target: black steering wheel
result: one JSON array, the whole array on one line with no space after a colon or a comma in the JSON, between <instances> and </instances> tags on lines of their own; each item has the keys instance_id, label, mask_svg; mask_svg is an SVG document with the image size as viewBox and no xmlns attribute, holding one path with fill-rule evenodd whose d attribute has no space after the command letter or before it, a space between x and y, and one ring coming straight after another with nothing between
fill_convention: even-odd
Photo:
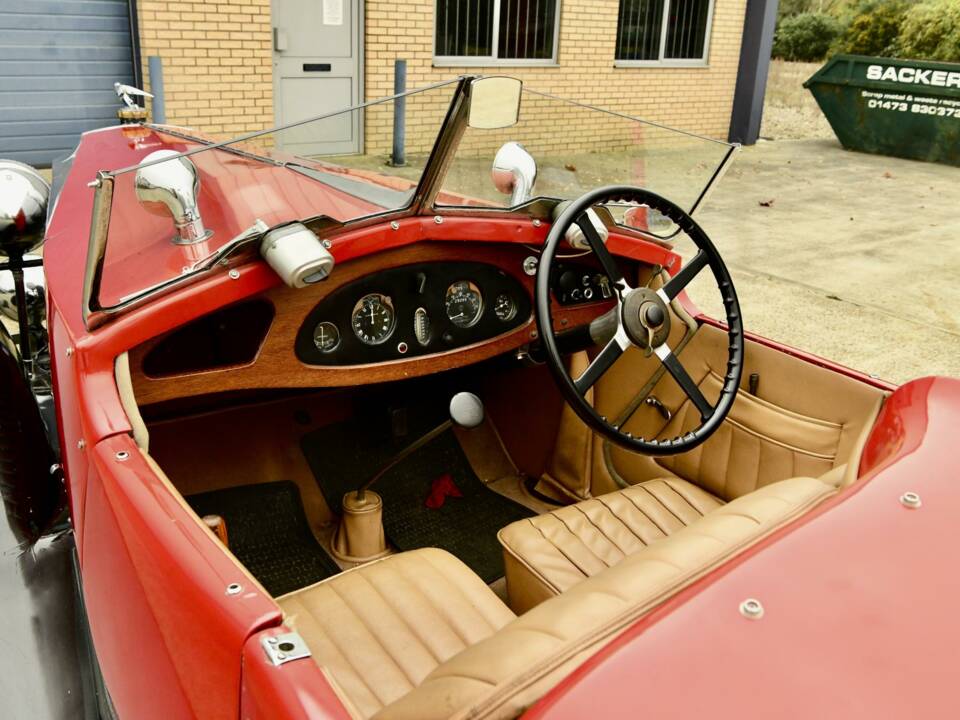
<instances>
[{"instance_id":1,"label":"black steering wheel","mask_svg":"<svg viewBox=\"0 0 960 720\"><path fill-rule=\"evenodd\" d=\"M744 350L744 336L739 305L731 277L712 241L691 216L669 200L644 189L628 186L607 186L589 192L570 204L553 224L544 246L536 277L536 320L547 363L567 403L588 426L620 446L639 453L663 456L685 452L705 441L718 428L733 404L742 377ZM660 440L631 436L599 414L584 395L631 345L644 349L651 349L700 413L701 425L682 436ZM603 324L616 329L612 337L579 377L571 379L559 350L551 313L551 280L557 251L568 230L576 222L615 290L617 307L591 324L591 337L603 333ZM638 203L664 215L692 239L699 251L660 289L633 288L628 284L587 213L592 206L608 202ZM729 339L727 367L718 401L711 405L666 342L670 332L669 304L705 266L709 266L722 297Z\"/></svg>"}]
</instances>

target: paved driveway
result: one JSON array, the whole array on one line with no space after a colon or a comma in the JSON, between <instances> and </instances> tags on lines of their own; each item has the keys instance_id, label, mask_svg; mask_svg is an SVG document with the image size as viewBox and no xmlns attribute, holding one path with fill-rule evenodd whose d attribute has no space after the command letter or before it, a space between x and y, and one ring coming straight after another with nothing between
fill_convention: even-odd
<instances>
[{"instance_id":1,"label":"paved driveway","mask_svg":"<svg viewBox=\"0 0 960 720\"><path fill-rule=\"evenodd\" d=\"M960 183L960 168L844 151L834 140L767 141L743 150L698 217L732 268L748 329L899 383L926 374L960 375ZM719 312L719 299L697 287L692 294L712 314Z\"/></svg>"}]
</instances>

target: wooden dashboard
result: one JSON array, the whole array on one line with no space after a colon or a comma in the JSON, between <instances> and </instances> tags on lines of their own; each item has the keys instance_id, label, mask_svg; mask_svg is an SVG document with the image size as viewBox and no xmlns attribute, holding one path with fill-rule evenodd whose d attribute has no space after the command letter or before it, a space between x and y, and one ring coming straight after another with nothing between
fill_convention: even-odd
<instances>
[{"instance_id":1,"label":"wooden dashboard","mask_svg":"<svg viewBox=\"0 0 960 720\"><path fill-rule=\"evenodd\" d=\"M524 272L524 261L537 253L515 244L424 242L358 258L336 267L328 280L304 289L275 288L245 301L140 345L130 353L131 374L138 403L144 405L186 397L232 391L271 388L328 387L362 385L427 375L471 364L517 349L537 339L533 310L534 277ZM315 358L308 363L298 357L297 341L325 301L352 284L375 288L378 273L405 266L464 262L492 267L526 297L519 298L520 314L500 330L488 324L480 339L472 343L468 334L462 334L459 346L448 349L438 345L436 352L424 349L409 356L370 353L378 361L343 364L324 364ZM561 330L585 324L611 307L611 299L571 304L553 303L554 329ZM225 348L206 349L220 333ZM351 327L341 327L342 333L352 333ZM594 266L592 256L582 261Z\"/></svg>"}]
</instances>

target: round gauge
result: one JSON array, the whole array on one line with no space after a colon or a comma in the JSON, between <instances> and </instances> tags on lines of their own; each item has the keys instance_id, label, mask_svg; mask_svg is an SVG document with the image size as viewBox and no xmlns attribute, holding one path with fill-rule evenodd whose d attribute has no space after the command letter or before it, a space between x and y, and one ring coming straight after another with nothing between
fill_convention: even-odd
<instances>
[{"instance_id":1,"label":"round gauge","mask_svg":"<svg viewBox=\"0 0 960 720\"><path fill-rule=\"evenodd\" d=\"M354 307L352 315L352 324L355 335L364 343L370 345L378 345L386 341L394 331L396 324L396 314L391 299L384 295L377 293L372 293L361 298Z\"/></svg>"},{"instance_id":2,"label":"round gauge","mask_svg":"<svg viewBox=\"0 0 960 720\"><path fill-rule=\"evenodd\" d=\"M456 281L447 290L445 300L446 312L451 322L458 327L463 328L471 327L480 319L483 308L483 298L477 285L470 281Z\"/></svg>"},{"instance_id":3,"label":"round gauge","mask_svg":"<svg viewBox=\"0 0 960 720\"><path fill-rule=\"evenodd\" d=\"M425 308L420 307L415 311L414 318L414 333L418 343L422 346L427 346L431 338L431 325L429 316Z\"/></svg>"},{"instance_id":4,"label":"round gauge","mask_svg":"<svg viewBox=\"0 0 960 720\"><path fill-rule=\"evenodd\" d=\"M498 319L503 322L507 322L511 320L516 316L517 310L517 305L514 299L506 293L497 296L494 303L494 310Z\"/></svg>"},{"instance_id":5,"label":"round gauge","mask_svg":"<svg viewBox=\"0 0 960 720\"><path fill-rule=\"evenodd\" d=\"M313 337L314 344L320 352L325 353L333 352L340 345L340 334L338 328L334 323L325 321L320 323L315 327Z\"/></svg>"}]
</instances>

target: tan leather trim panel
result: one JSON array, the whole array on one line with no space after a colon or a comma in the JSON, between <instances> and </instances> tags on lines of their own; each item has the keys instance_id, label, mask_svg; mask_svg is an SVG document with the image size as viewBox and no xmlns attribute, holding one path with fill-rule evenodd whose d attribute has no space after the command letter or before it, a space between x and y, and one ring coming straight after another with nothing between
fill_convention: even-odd
<instances>
[{"instance_id":1,"label":"tan leather trim panel","mask_svg":"<svg viewBox=\"0 0 960 720\"><path fill-rule=\"evenodd\" d=\"M754 543L837 491L814 478L794 478L768 486L711 512L703 518L545 602L430 671L418 687L374 715L381 720L429 720L445 718L515 718L604 643L650 609L736 553Z\"/></svg>"},{"instance_id":2,"label":"tan leather trim panel","mask_svg":"<svg viewBox=\"0 0 960 720\"><path fill-rule=\"evenodd\" d=\"M724 500L731 500L773 482L800 475L818 477L844 464L854 474L858 465L858 443L864 431L872 426L886 394L879 389L756 342L747 341L743 384L728 418L711 438L690 452L670 458L654 458L637 455L612 446L603 451L604 440L595 438L592 486L594 494L602 494L618 487L603 455L608 456L612 472L630 485L671 474L684 478ZM623 429L643 437L673 437L694 426L699 420L688 400L670 376L664 376L650 392L673 414L668 423L654 407L641 403ZM709 399L716 396L726 361L726 333L708 324L700 327L679 358ZM624 406L626 394L641 381L647 368L627 354L594 386L597 411L615 418ZM747 390L751 373L759 377L755 396Z\"/></svg>"}]
</instances>

